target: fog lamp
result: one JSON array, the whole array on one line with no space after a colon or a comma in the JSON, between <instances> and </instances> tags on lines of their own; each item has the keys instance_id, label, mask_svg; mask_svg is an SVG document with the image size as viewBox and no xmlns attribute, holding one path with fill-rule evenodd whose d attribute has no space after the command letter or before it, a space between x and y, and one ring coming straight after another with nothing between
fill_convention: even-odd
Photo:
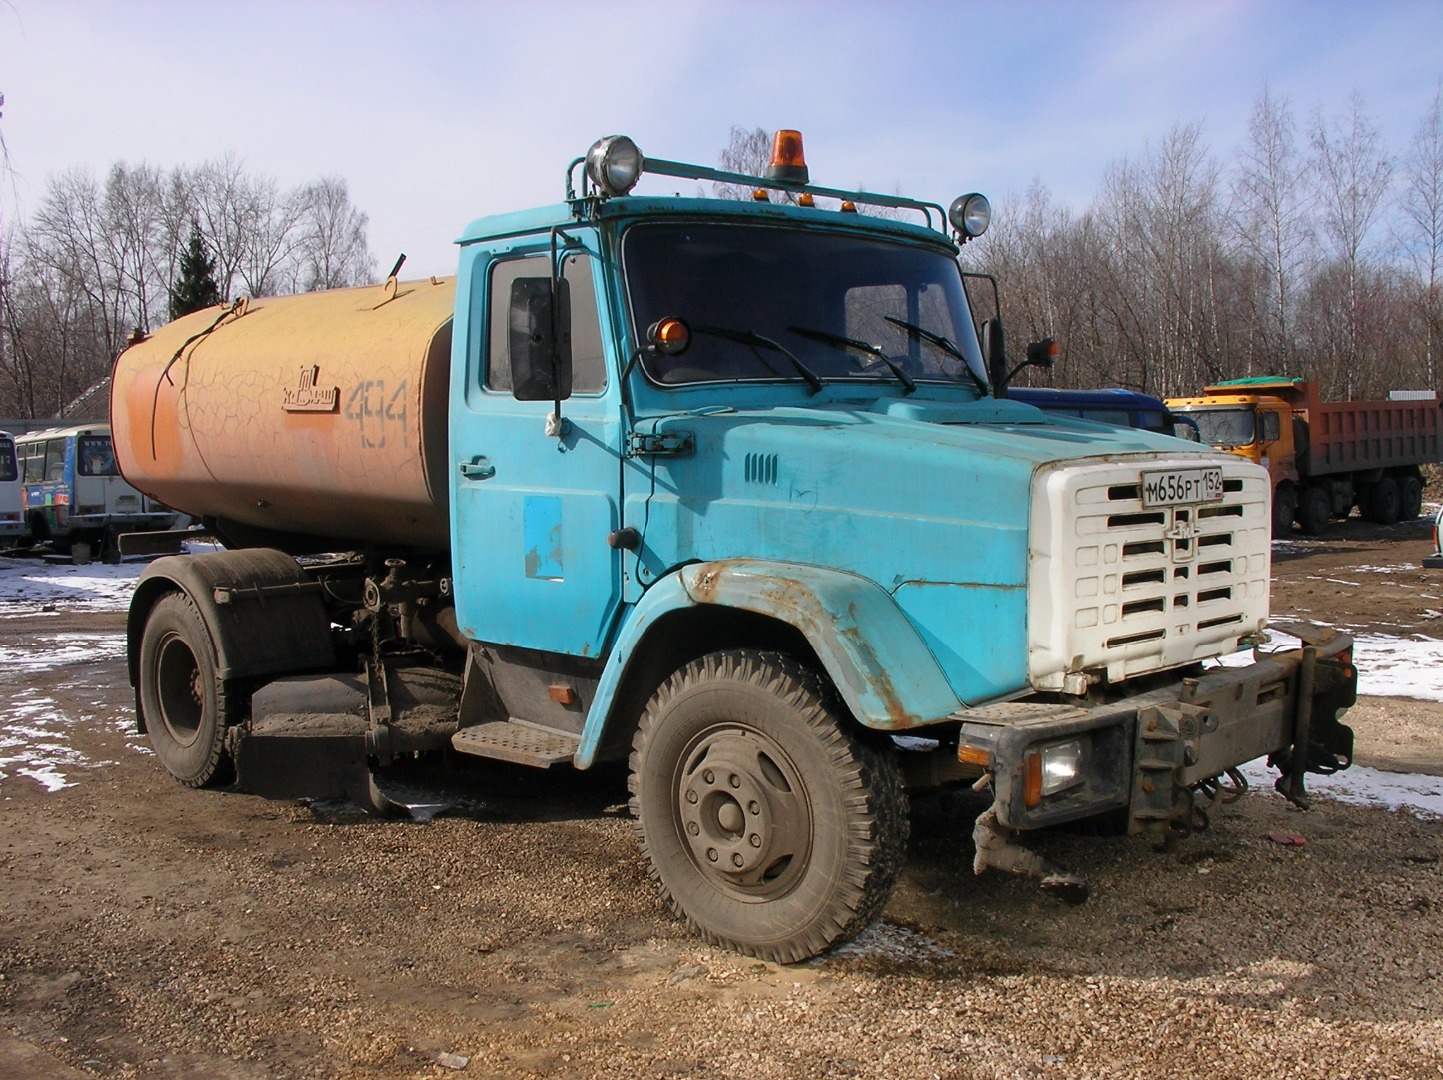
<instances>
[{"instance_id":1,"label":"fog lamp","mask_svg":"<svg viewBox=\"0 0 1443 1080\"><path fill-rule=\"evenodd\" d=\"M981 193L972 193L957 197L949 208L948 214L949 220L958 233L969 239L981 236L987 229L990 223L991 210L989 200Z\"/></svg>"},{"instance_id":2,"label":"fog lamp","mask_svg":"<svg viewBox=\"0 0 1443 1080\"><path fill-rule=\"evenodd\" d=\"M586 156L586 173L593 183L608 196L626 195L638 182L644 166L644 157L632 139L625 136L615 135L602 138L592 145Z\"/></svg>"}]
</instances>

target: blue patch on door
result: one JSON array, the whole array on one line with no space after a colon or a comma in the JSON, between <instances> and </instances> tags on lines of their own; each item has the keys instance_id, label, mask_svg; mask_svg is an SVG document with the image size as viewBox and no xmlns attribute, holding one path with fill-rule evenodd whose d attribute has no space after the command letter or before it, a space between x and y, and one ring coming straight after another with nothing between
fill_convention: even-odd
<instances>
[{"instance_id":1,"label":"blue patch on door","mask_svg":"<svg viewBox=\"0 0 1443 1080\"><path fill-rule=\"evenodd\" d=\"M562 502L560 498L548 496L526 497L524 504L524 531L525 573L528 578L564 581L564 565L562 545Z\"/></svg>"}]
</instances>

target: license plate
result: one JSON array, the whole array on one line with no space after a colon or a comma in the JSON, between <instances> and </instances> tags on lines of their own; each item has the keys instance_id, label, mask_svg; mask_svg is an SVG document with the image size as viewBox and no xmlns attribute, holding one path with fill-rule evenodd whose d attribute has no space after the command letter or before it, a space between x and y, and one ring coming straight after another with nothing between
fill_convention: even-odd
<instances>
[{"instance_id":1,"label":"license plate","mask_svg":"<svg viewBox=\"0 0 1443 1080\"><path fill-rule=\"evenodd\" d=\"M1224 496L1222 468L1206 468L1182 469L1145 473L1141 477L1142 505L1148 508L1218 501Z\"/></svg>"}]
</instances>

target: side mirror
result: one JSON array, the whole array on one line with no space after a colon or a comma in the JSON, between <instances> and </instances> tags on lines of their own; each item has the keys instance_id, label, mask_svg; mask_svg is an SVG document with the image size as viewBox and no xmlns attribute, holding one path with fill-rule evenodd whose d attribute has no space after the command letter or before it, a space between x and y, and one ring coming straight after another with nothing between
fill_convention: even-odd
<instances>
[{"instance_id":1,"label":"side mirror","mask_svg":"<svg viewBox=\"0 0 1443 1080\"><path fill-rule=\"evenodd\" d=\"M513 395L519 401L558 401L568 399L572 393L571 323L569 284L565 279L558 280L554 303L550 278L518 278L512 282L509 309L509 348Z\"/></svg>"},{"instance_id":2,"label":"side mirror","mask_svg":"<svg viewBox=\"0 0 1443 1080\"><path fill-rule=\"evenodd\" d=\"M1006 398L1007 368L1005 340L1005 332L1000 316L984 320L981 329L981 345L992 390L995 397Z\"/></svg>"}]
</instances>

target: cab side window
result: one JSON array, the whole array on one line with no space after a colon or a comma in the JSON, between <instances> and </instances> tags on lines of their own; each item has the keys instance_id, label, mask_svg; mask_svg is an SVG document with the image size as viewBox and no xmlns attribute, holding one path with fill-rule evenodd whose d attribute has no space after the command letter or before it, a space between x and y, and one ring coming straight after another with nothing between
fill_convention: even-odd
<instances>
[{"instance_id":1,"label":"cab side window","mask_svg":"<svg viewBox=\"0 0 1443 1080\"><path fill-rule=\"evenodd\" d=\"M605 389L607 378L605 358L590 257L582 253L565 256L562 265L562 277L570 284L572 379L574 394L595 394ZM512 388L509 342L509 309L512 283L519 278L548 276L548 256L541 255L498 262L491 268L488 287L490 299L487 327L487 364L484 384L487 390L510 393Z\"/></svg>"},{"instance_id":2,"label":"cab side window","mask_svg":"<svg viewBox=\"0 0 1443 1080\"><path fill-rule=\"evenodd\" d=\"M1271 442L1280 439L1280 415L1275 412L1263 412L1260 417L1260 438L1262 442Z\"/></svg>"}]
</instances>

